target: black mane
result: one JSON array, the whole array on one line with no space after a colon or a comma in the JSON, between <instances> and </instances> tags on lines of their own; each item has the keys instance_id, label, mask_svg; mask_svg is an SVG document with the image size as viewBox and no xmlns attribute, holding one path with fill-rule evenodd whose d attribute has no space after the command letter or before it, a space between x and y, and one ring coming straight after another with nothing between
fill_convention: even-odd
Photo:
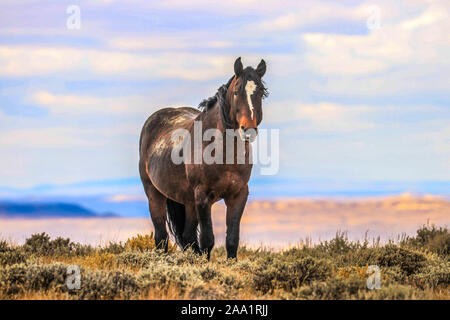
<instances>
[{"instance_id":1,"label":"black mane","mask_svg":"<svg viewBox=\"0 0 450 320\"><path fill-rule=\"evenodd\" d=\"M225 99L228 88L234 78L234 76L230 78L230 79L227 83L218 88L218 89L217 93L213 96L203 100L198 106L199 109L202 109L203 112L205 112L213 107L219 99L225 103L226 99Z\"/></svg>"},{"instance_id":2,"label":"black mane","mask_svg":"<svg viewBox=\"0 0 450 320\"><path fill-rule=\"evenodd\" d=\"M223 126L226 129L234 128L233 121L229 117L229 105L226 98L226 95L229 87L235 76L232 76L227 83L218 88L217 93L213 96L203 100L198 106L198 108L205 112L212 108L218 103L220 108L220 113ZM242 84L239 89L240 92L244 92L246 82L250 80L254 81L256 85L263 93L263 98L268 97L268 91L260 77L257 75L255 70L251 67L247 67L242 74Z\"/></svg>"}]
</instances>

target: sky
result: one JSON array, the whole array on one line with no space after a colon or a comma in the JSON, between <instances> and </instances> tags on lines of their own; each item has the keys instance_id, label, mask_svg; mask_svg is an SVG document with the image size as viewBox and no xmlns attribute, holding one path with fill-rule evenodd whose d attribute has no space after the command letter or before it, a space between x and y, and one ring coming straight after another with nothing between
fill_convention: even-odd
<instances>
[{"instance_id":1,"label":"sky","mask_svg":"<svg viewBox=\"0 0 450 320\"><path fill-rule=\"evenodd\" d=\"M264 79L271 95L263 103L264 118L260 128L280 129L280 169L274 179L296 179L305 183L304 188L321 181L352 184L400 181L406 192L415 185L432 181L448 187L450 178L450 4L447 0L425 1L322 1L236 0L222 1L190 0L141 1L103 0L39 1L1 0L0 8L0 188L34 188L45 185L82 185L91 181L134 181L138 175L138 141L141 128L147 117L155 111L166 106L195 106L214 93L233 73L233 61L240 56L244 64L255 67L262 58L268 63Z\"/></svg>"}]
</instances>

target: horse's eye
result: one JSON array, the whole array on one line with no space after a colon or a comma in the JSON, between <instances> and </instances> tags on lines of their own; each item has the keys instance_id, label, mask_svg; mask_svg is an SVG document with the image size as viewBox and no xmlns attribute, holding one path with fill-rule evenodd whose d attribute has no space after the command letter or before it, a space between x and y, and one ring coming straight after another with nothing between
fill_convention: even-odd
<instances>
[{"instance_id":1,"label":"horse's eye","mask_svg":"<svg viewBox=\"0 0 450 320\"><path fill-rule=\"evenodd\" d=\"M236 96L240 93L236 91L234 93L235 97Z\"/></svg>"}]
</instances>

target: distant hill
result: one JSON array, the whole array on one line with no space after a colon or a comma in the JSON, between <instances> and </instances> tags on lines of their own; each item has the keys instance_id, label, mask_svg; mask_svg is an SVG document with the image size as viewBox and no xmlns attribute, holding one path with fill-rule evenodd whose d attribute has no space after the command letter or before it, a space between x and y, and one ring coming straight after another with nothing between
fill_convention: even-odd
<instances>
[{"instance_id":1,"label":"distant hill","mask_svg":"<svg viewBox=\"0 0 450 320\"><path fill-rule=\"evenodd\" d=\"M116 215L112 213L99 214L94 212L79 205L70 203L32 203L4 202L0 204L0 216L13 217L86 217L111 217Z\"/></svg>"}]
</instances>

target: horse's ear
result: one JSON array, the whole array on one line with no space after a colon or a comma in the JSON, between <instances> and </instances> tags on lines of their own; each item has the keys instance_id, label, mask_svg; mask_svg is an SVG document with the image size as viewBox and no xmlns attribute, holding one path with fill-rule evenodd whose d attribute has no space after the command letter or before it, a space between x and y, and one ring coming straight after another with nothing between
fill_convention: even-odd
<instances>
[{"instance_id":1,"label":"horse's ear","mask_svg":"<svg viewBox=\"0 0 450 320\"><path fill-rule=\"evenodd\" d=\"M241 61L241 57L240 57L238 58L237 58L234 64L234 70L236 77L238 77L242 74L243 70L243 65Z\"/></svg>"},{"instance_id":2,"label":"horse's ear","mask_svg":"<svg viewBox=\"0 0 450 320\"><path fill-rule=\"evenodd\" d=\"M260 77L261 78L263 77L266 71L266 64L264 60L262 59L258 66L257 67L256 72Z\"/></svg>"}]
</instances>

